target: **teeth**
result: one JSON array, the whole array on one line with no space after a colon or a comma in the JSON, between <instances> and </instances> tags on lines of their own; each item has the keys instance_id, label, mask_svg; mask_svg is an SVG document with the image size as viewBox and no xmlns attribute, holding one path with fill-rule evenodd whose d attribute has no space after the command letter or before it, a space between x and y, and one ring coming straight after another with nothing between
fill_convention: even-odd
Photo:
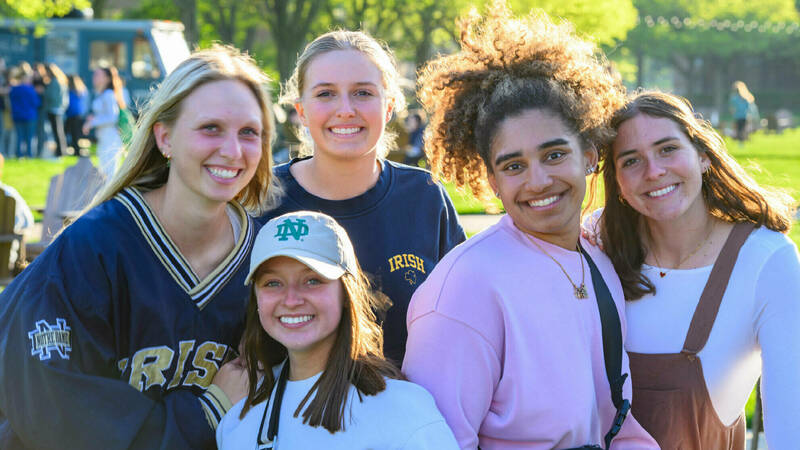
<instances>
[{"instance_id":1,"label":"teeth","mask_svg":"<svg viewBox=\"0 0 800 450\"><path fill-rule=\"evenodd\" d=\"M676 187L676 185L670 185L672 186L665 187L665 188L654 191L649 192L646 194L650 197L659 197L673 191Z\"/></svg>"},{"instance_id":2,"label":"teeth","mask_svg":"<svg viewBox=\"0 0 800 450\"><path fill-rule=\"evenodd\" d=\"M211 174L215 176L220 178L227 179L233 178L238 174L238 170L209 167L208 169Z\"/></svg>"},{"instance_id":3,"label":"teeth","mask_svg":"<svg viewBox=\"0 0 800 450\"><path fill-rule=\"evenodd\" d=\"M360 127L352 127L350 128L333 128L331 129L334 134L347 135L355 134L356 133L360 131Z\"/></svg>"},{"instance_id":4,"label":"teeth","mask_svg":"<svg viewBox=\"0 0 800 450\"><path fill-rule=\"evenodd\" d=\"M289 324L297 324L309 321L314 317L311 315L306 315L304 316L296 316L294 317L282 316L279 318L282 323Z\"/></svg>"},{"instance_id":5,"label":"teeth","mask_svg":"<svg viewBox=\"0 0 800 450\"><path fill-rule=\"evenodd\" d=\"M553 203L558 200L559 196L555 195L544 199L534 201L530 201L529 204L532 207L540 207L549 205Z\"/></svg>"}]
</instances>

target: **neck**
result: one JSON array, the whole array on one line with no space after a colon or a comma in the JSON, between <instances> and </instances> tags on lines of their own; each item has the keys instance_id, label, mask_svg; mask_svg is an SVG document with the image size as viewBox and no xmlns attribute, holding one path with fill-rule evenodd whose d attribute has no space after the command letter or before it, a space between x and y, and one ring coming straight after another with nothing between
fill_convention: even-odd
<instances>
[{"instance_id":1,"label":"neck","mask_svg":"<svg viewBox=\"0 0 800 450\"><path fill-rule=\"evenodd\" d=\"M343 200L355 197L364 193L376 184L381 170L374 151L359 158L342 159L334 158L321 154L295 164L291 167L292 173L304 189L316 196L329 200Z\"/></svg>"},{"instance_id":2,"label":"neck","mask_svg":"<svg viewBox=\"0 0 800 450\"><path fill-rule=\"evenodd\" d=\"M543 233L525 230L517 226L521 231L538 239L571 251L575 251L579 242L580 230L576 223L576 227L571 227L570 231L563 233Z\"/></svg>"},{"instance_id":3,"label":"neck","mask_svg":"<svg viewBox=\"0 0 800 450\"><path fill-rule=\"evenodd\" d=\"M715 219L708 213L706 209L702 208L690 215L683 215L680 220L660 221L647 219L645 223L645 244L649 251L649 257L656 255L650 262L669 268L677 268L683 261L692 256L708 237L713 226Z\"/></svg>"},{"instance_id":4,"label":"neck","mask_svg":"<svg viewBox=\"0 0 800 450\"><path fill-rule=\"evenodd\" d=\"M323 371L326 367L329 355L325 355L319 356L319 352L309 351L304 352L300 351L289 351L288 355L290 364L289 373L289 381L297 381L307 379Z\"/></svg>"},{"instance_id":5,"label":"neck","mask_svg":"<svg viewBox=\"0 0 800 450\"><path fill-rule=\"evenodd\" d=\"M192 253L191 249L202 249L202 242L213 242L216 238L232 232L229 219L225 210L227 204L222 202L193 201L186 201L185 196L178 195L169 183L144 195L165 230L181 251L186 254Z\"/></svg>"}]
</instances>

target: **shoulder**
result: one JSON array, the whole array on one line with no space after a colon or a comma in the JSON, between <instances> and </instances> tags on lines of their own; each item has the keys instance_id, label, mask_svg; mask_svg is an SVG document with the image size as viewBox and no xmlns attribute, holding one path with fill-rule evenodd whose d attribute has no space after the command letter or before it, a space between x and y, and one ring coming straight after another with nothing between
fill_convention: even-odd
<instances>
[{"instance_id":1,"label":"shoulder","mask_svg":"<svg viewBox=\"0 0 800 450\"><path fill-rule=\"evenodd\" d=\"M770 260L777 254L792 256L796 256L797 250L796 246L789 237L782 233L768 229L765 227L759 227L752 232L743 245L740 251L739 260L745 262L749 265L760 266L766 263Z\"/></svg>"},{"instance_id":2,"label":"shoulder","mask_svg":"<svg viewBox=\"0 0 800 450\"><path fill-rule=\"evenodd\" d=\"M384 160L384 168L389 171L398 183L412 183L416 184L421 188L426 188L432 191L443 190L441 183L435 182L430 171L422 168L407 165L389 160Z\"/></svg>"},{"instance_id":3,"label":"shoulder","mask_svg":"<svg viewBox=\"0 0 800 450\"><path fill-rule=\"evenodd\" d=\"M467 315L479 317L472 308L484 309L491 306L485 299L493 292L499 276L506 272L506 262L515 257L519 245L505 223L508 219L504 217L500 222L476 235L452 249L437 264L431 273L414 294L409 310L408 324L416 318L430 312L437 312L452 318L458 318Z\"/></svg>"},{"instance_id":4,"label":"shoulder","mask_svg":"<svg viewBox=\"0 0 800 450\"><path fill-rule=\"evenodd\" d=\"M393 424L399 428L405 428L408 432L412 432L433 422L443 421L443 418L437 407L433 396L424 388L414 383L408 381L392 379L386 379L386 389L372 397L364 396L364 401L372 404L364 404L367 414L375 414L375 418L384 424Z\"/></svg>"}]
</instances>

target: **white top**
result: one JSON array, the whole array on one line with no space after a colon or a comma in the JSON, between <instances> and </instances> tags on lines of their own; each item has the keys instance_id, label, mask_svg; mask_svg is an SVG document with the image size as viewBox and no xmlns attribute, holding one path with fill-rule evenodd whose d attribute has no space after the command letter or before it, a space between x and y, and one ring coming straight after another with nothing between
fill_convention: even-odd
<instances>
[{"instance_id":1,"label":"white top","mask_svg":"<svg viewBox=\"0 0 800 450\"><path fill-rule=\"evenodd\" d=\"M796 448L800 440L800 365L800 260L795 245L784 235L762 227L754 231L742 247L706 346L698 353L713 406L722 422L729 425L734 422L743 409L757 379L761 375L766 438L770 448ZM642 353L677 353L681 351L696 307L711 270L711 266L688 270L666 269L667 275L662 279L658 274L659 268L644 265L643 272L655 284L656 294L625 304L628 321L627 350Z\"/></svg>"},{"instance_id":2,"label":"white top","mask_svg":"<svg viewBox=\"0 0 800 450\"><path fill-rule=\"evenodd\" d=\"M120 110L112 89L106 89L105 91L95 97L91 105L93 117L90 122L90 127L103 127L112 125L116 127L118 121Z\"/></svg>"},{"instance_id":3,"label":"white top","mask_svg":"<svg viewBox=\"0 0 800 450\"><path fill-rule=\"evenodd\" d=\"M352 385L345 410L345 429L333 434L323 427L312 427L303 423L302 412L294 418L294 411L321 374L304 380L287 382L279 418L278 435L275 440L275 449L426 449L437 450L458 449L454 436L437 408L431 395L421 387L410 382L388 379L386 389L374 396L360 395ZM256 448L257 435L267 402L262 402L250 410L243 419L238 419L244 403L244 399L234 405L223 418L217 429L217 445L220 450L235 450ZM267 414L263 432L265 443L271 409ZM275 389L268 404L272 405Z\"/></svg>"}]
</instances>

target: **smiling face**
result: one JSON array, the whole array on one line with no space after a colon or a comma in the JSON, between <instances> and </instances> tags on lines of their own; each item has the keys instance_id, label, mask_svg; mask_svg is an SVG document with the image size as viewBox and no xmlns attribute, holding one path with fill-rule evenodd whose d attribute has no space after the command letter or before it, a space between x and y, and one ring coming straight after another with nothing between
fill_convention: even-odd
<instances>
[{"instance_id":1,"label":"smiling face","mask_svg":"<svg viewBox=\"0 0 800 450\"><path fill-rule=\"evenodd\" d=\"M617 182L622 196L629 205L649 220L662 221L670 221L684 219L694 214L705 214L705 207L702 194L702 173L709 167L710 161L706 155L699 153L686 135L674 121L664 118L638 114L620 125L612 148Z\"/></svg>"},{"instance_id":2,"label":"smiling face","mask_svg":"<svg viewBox=\"0 0 800 450\"><path fill-rule=\"evenodd\" d=\"M179 114L172 127L159 122L152 127L160 151L171 158L167 189L188 202L228 202L246 187L254 175L262 154L262 116L260 106L253 92L243 83L231 80L208 82L196 89L182 101Z\"/></svg>"},{"instance_id":3,"label":"smiling face","mask_svg":"<svg viewBox=\"0 0 800 450\"><path fill-rule=\"evenodd\" d=\"M348 159L366 157L376 157L376 147L391 116L391 106L387 100L381 72L372 60L358 50L337 50L323 53L315 57L309 64L306 70L301 98L295 106L302 124L308 128L314 143L314 153L318 156L339 159Z\"/></svg>"},{"instance_id":4,"label":"smiling face","mask_svg":"<svg viewBox=\"0 0 800 450\"><path fill-rule=\"evenodd\" d=\"M499 125L491 146L491 162L492 168L489 178L490 185L499 196L507 212L521 230L548 242L573 250L578 240L581 208L586 188L586 168L596 165L597 155L594 149L583 151L579 137L566 126L561 118L548 111L540 109L529 109L518 115L507 118Z\"/></svg>"},{"instance_id":5,"label":"smiling face","mask_svg":"<svg viewBox=\"0 0 800 450\"><path fill-rule=\"evenodd\" d=\"M274 339L286 347L291 359L302 358L307 361L315 361L320 371L324 368L331 350L335 342L337 329L342 316L343 304L343 287L340 279L328 280L297 260L283 256L278 256L261 263L255 278L255 291L260 322L265 331Z\"/></svg>"}]
</instances>

